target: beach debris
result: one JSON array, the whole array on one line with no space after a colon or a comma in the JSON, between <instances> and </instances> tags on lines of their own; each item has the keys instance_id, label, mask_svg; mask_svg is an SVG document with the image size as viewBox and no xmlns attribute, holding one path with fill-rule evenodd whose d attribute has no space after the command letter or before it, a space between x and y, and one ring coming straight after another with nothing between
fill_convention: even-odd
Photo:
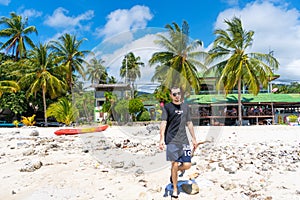
<instances>
[{"instance_id":1,"label":"beach debris","mask_svg":"<svg viewBox=\"0 0 300 200\"><path fill-rule=\"evenodd\" d=\"M0 136L3 143L3 147L0 151L0 166L5 167L11 163L17 165L17 169L21 172L32 172L46 166L55 168L55 165L69 165L66 167L78 166L79 164L73 161L80 156L80 169L88 170L93 169L95 174L100 180L106 177L110 182L120 175L128 178L128 184L135 184L142 188L144 193L141 195L146 199L153 197L161 192L164 183L156 186L152 186L153 183L147 179L147 169L144 169L141 165L145 158L152 156L159 152L158 144L158 140L153 137L132 137L128 136L118 137L107 135L103 137L96 135L91 136L83 142L78 136L63 137L29 137L28 134L14 134L8 133L2 133ZM187 179L194 180L199 188L199 197L207 199L207 193L218 191L222 191L227 194L231 195L240 193L242 199L272 200L271 194L275 200L277 194L288 194L289 199L297 199L300 195L300 189L293 186L284 180L278 185L274 185L276 178L273 174L282 175L296 176L299 171L300 161L300 146L299 141L292 142L282 141L273 141L275 142L223 143L219 143L212 146L205 144L199 146L193 158L193 162L197 164L185 173L195 172L185 178ZM118 190L125 190L126 186L122 186L119 181L116 189L116 193L111 191L108 186L102 187L98 190L102 192L104 197L111 199L118 196ZM81 152L89 152L94 154L100 152L106 152L108 158L115 159L114 161L98 159L99 163L85 160L92 157ZM150 128L143 128L139 136L144 136L150 132L154 134L156 127L154 126ZM138 159L135 160L136 157L119 157L118 154L110 153L114 151L118 152L125 152L131 155L137 155ZM56 155L72 156L72 159L64 160L57 162L50 159L57 158ZM182 187L182 190L193 193L190 185ZM30 176L35 176L37 173L29 173L25 176ZM127 173L121 173L116 169L120 169ZM269 193L276 188L276 193ZM137 191L135 195L139 195L141 191ZM19 194L21 190L14 190ZM130 182L131 177L135 182ZM13 190L8 190L9 194ZM137 182L137 180L145 180ZM23 167L18 168L19 165Z\"/></svg>"},{"instance_id":2,"label":"beach debris","mask_svg":"<svg viewBox=\"0 0 300 200\"><path fill-rule=\"evenodd\" d=\"M29 136L39 136L39 134L38 130L32 130Z\"/></svg>"},{"instance_id":3,"label":"beach debris","mask_svg":"<svg viewBox=\"0 0 300 200\"><path fill-rule=\"evenodd\" d=\"M147 183L149 182L145 181L147 180L141 179L137 182L140 183L143 187L147 187Z\"/></svg>"},{"instance_id":4,"label":"beach debris","mask_svg":"<svg viewBox=\"0 0 300 200\"><path fill-rule=\"evenodd\" d=\"M189 178L189 180L193 180L197 178L200 174L199 172L194 172L196 173L193 173L188 176Z\"/></svg>"},{"instance_id":5,"label":"beach debris","mask_svg":"<svg viewBox=\"0 0 300 200\"><path fill-rule=\"evenodd\" d=\"M113 160L111 162L111 167L115 169L118 168L123 168L124 166L124 161L120 161L120 162Z\"/></svg>"},{"instance_id":6,"label":"beach debris","mask_svg":"<svg viewBox=\"0 0 300 200\"><path fill-rule=\"evenodd\" d=\"M148 191L152 193L160 193L162 191L162 187L160 185L156 185L147 190Z\"/></svg>"},{"instance_id":7,"label":"beach debris","mask_svg":"<svg viewBox=\"0 0 300 200\"><path fill-rule=\"evenodd\" d=\"M35 151L34 148L29 148L31 149L28 149L23 152L23 156L29 156L33 154L34 154Z\"/></svg>"},{"instance_id":8,"label":"beach debris","mask_svg":"<svg viewBox=\"0 0 300 200\"><path fill-rule=\"evenodd\" d=\"M220 185L224 190L231 190L237 188L237 186L233 181L229 180L227 181L226 181Z\"/></svg>"},{"instance_id":9,"label":"beach debris","mask_svg":"<svg viewBox=\"0 0 300 200\"><path fill-rule=\"evenodd\" d=\"M135 175L136 177L140 176L144 174L144 171L142 169L138 169L135 171Z\"/></svg>"},{"instance_id":10,"label":"beach debris","mask_svg":"<svg viewBox=\"0 0 300 200\"><path fill-rule=\"evenodd\" d=\"M20 172L32 172L38 169L40 169L43 164L42 163L40 160L31 160L33 161L29 161L25 163L25 167L24 165L20 170Z\"/></svg>"},{"instance_id":11,"label":"beach debris","mask_svg":"<svg viewBox=\"0 0 300 200\"><path fill-rule=\"evenodd\" d=\"M192 183L190 184L185 183L181 185L183 191L188 194L193 195L198 194L200 190L199 186L195 183Z\"/></svg>"}]
</instances>

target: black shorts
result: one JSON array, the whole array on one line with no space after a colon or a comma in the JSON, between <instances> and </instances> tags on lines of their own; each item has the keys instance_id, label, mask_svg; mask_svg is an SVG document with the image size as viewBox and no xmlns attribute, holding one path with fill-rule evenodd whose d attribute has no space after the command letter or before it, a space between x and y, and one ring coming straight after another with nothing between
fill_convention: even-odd
<instances>
[{"instance_id":1,"label":"black shorts","mask_svg":"<svg viewBox=\"0 0 300 200\"><path fill-rule=\"evenodd\" d=\"M191 150L190 145L184 144L167 144L166 155L167 162L168 161L174 161L183 163L186 162L191 162Z\"/></svg>"}]
</instances>

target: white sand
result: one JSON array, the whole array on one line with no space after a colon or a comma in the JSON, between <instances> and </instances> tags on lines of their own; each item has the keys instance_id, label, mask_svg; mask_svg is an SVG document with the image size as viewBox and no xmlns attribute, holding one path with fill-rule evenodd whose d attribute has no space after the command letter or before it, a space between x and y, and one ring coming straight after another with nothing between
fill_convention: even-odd
<instances>
[{"instance_id":1,"label":"white sand","mask_svg":"<svg viewBox=\"0 0 300 200\"><path fill-rule=\"evenodd\" d=\"M165 188L169 187L170 168L168 163L161 161L160 165L156 167L154 159L154 168L151 172L147 171L140 175L111 168L103 163L99 163L99 159L90 150L88 154L82 151L88 146L83 137L78 135L72 136L54 136L54 131L60 128L35 128L40 134L39 138L56 138L55 142L47 140L47 144L41 143L33 148L34 154L22 155L32 149L30 145L35 142L30 139L38 137L29 136L33 129L25 128L0 128L0 178L1 182L0 189L0 199L102 199L115 199L119 200L150 199L160 200L170 199L170 196L164 198ZM180 192L179 200L186 199L231 199L300 199L300 160L295 160L294 170L284 170L280 168L259 173L249 170L238 170L233 175L218 167L218 162L210 164L210 170L202 168L205 162L201 156L205 149L198 149L192 161L197 163L179 180L188 180L188 176L196 172L201 174L196 180L200 187L200 192L195 195L190 195ZM195 127L197 139L198 141L214 139L209 149L216 149L221 146L228 146L228 152L234 147L256 148L257 144L262 143L269 146L294 146L300 158L300 127L274 125L274 126L212 127L208 126ZM121 127L113 126L100 134L105 137L122 140L124 138L134 138L130 133L145 127ZM21 172L20 169L29 161L33 162L38 160L44 163L42 167L32 172ZM258 191L252 192L252 195L243 193L249 189L242 188L252 179L263 185ZM228 183L233 182L237 187L225 191L220 185L224 182ZM159 136L157 135L149 139L157 141L157 149ZM110 155L116 159L118 161L118 155ZM146 142L148 138L141 138ZM50 145L57 144L57 148Z\"/></svg>"}]
</instances>

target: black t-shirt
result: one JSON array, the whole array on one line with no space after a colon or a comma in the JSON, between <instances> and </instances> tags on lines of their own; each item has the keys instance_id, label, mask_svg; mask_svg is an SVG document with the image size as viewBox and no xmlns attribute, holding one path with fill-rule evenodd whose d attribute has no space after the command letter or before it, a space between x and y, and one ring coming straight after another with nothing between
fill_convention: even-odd
<instances>
[{"instance_id":1,"label":"black t-shirt","mask_svg":"<svg viewBox=\"0 0 300 200\"><path fill-rule=\"evenodd\" d=\"M171 103L169 103L164 106L162 114L162 120L167 122L165 133L165 143L168 144L170 143L175 144L189 144L188 138L186 132L186 122L191 121L189 109L187 104L182 103L178 105Z\"/></svg>"}]
</instances>

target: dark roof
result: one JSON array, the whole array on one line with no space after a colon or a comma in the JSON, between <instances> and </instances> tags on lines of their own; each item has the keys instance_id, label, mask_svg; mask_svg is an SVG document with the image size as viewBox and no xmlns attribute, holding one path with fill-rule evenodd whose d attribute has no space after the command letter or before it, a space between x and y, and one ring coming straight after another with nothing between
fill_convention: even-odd
<instances>
[{"instance_id":1,"label":"dark roof","mask_svg":"<svg viewBox=\"0 0 300 200\"><path fill-rule=\"evenodd\" d=\"M94 87L96 89L128 89L129 91L130 87L130 84L127 84L120 83L116 84L94 84L90 87Z\"/></svg>"}]
</instances>

